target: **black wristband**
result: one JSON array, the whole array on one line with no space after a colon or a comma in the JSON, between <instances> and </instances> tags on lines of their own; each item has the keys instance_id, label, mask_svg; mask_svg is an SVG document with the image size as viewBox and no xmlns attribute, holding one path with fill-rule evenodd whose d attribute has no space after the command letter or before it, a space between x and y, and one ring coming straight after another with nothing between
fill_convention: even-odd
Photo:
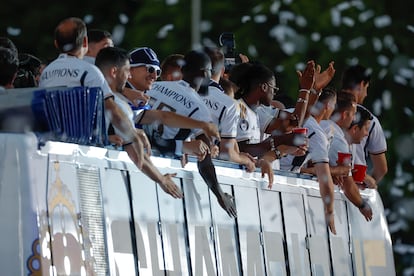
<instances>
[{"instance_id":1,"label":"black wristband","mask_svg":"<svg viewBox=\"0 0 414 276\"><path fill-rule=\"evenodd\" d=\"M361 209L365 209L363 208L367 207L367 203L365 199L363 199L362 204L357 208Z\"/></svg>"}]
</instances>

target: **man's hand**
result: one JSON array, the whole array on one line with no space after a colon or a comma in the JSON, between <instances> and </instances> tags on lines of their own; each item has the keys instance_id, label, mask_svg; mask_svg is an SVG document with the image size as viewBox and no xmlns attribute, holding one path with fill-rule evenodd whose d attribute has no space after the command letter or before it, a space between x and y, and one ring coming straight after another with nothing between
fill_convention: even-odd
<instances>
[{"instance_id":1,"label":"man's hand","mask_svg":"<svg viewBox=\"0 0 414 276\"><path fill-rule=\"evenodd\" d=\"M210 147L204 142L200 139L195 139L197 140L188 141L184 141L183 144L183 153L191 155L196 156L199 161L202 161L210 151Z\"/></svg>"},{"instance_id":2,"label":"man's hand","mask_svg":"<svg viewBox=\"0 0 414 276\"><path fill-rule=\"evenodd\" d=\"M278 115L277 120L280 122L278 128L277 126L277 131L279 131L279 133L284 133L292 131L292 129L298 126L298 119L297 115L285 110L281 110Z\"/></svg>"},{"instance_id":3,"label":"man's hand","mask_svg":"<svg viewBox=\"0 0 414 276\"><path fill-rule=\"evenodd\" d=\"M123 139L118 135L114 134L112 135L108 135L108 139L110 143L110 144L118 146L122 146L123 142Z\"/></svg>"},{"instance_id":4,"label":"man's hand","mask_svg":"<svg viewBox=\"0 0 414 276\"><path fill-rule=\"evenodd\" d=\"M176 176L176 173L172 174L166 173L168 174L163 175L162 182L160 183L158 183L165 193L169 194L174 198L181 198L184 196L183 195L180 189L174 182L171 178Z\"/></svg>"},{"instance_id":5,"label":"man's hand","mask_svg":"<svg viewBox=\"0 0 414 276\"><path fill-rule=\"evenodd\" d=\"M359 210L364 217L365 217L366 221L371 221L372 219L373 213L371 208L369 204L368 204L365 200L363 204L359 209Z\"/></svg>"},{"instance_id":6,"label":"man's hand","mask_svg":"<svg viewBox=\"0 0 414 276\"><path fill-rule=\"evenodd\" d=\"M335 184L342 189L343 189L344 185L344 177L335 175L332 175L333 183Z\"/></svg>"},{"instance_id":7,"label":"man's hand","mask_svg":"<svg viewBox=\"0 0 414 276\"><path fill-rule=\"evenodd\" d=\"M239 56L241 60L241 63L248 63L249 61L249 60L248 56L245 55L240 53Z\"/></svg>"},{"instance_id":8,"label":"man's hand","mask_svg":"<svg viewBox=\"0 0 414 276\"><path fill-rule=\"evenodd\" d=\"M247 173L248 172L252 172L255 171L256 168L255 163L255 158L251 155L248 153L244 152L240 152L240 155L246 157L245 159L245 163L243 164L246 168Z\"/></svg>"},{"instance_id":9,"label":"man's hand","mask_svg":"<svg viewBox=\"0 0 414 276\"><path fill-rule=\"evenodd\" d=\"M349 174L351 170L351 166L349 165L339 165L335 166L335 175L342 176L344 177L349 175Z\"/></svg>"},{"instance_id":10,"label":"man's hand","mask_svg":"<svg viewBox=\"0 0 414 276\"><path fill-rule=\"evenodd\" d=\"M142 91L140 91L133 89L125 87L122 93L135 107L139 106L139 103L142 102L145 104L149 101L150 97L147 95Z\"/></svg>"},{"instance_id":11,"label":"man's hand","mask_svg":"<svg viewBox=\"0 0 414 276\"><path fill-rule=\"evenodd\" d=\"M331 232L335 235L337 234L336 232L334 220L334 214L333 212L329 212L325 211L325 216L326 222Z\"/></svg>"},{"instance_id":12,"label":"man's hand","mask_svg":"<svg viewBox=\"0 0 414 276\"><path fill-rule=\"evenodd\" d=\"M213 144L214 145L210 145L210 150L211 158L217 158L219 156L220 152L220 150L218 146Z\"/></svg>"},{"instance_id":13,"label":"man's hand","mask_svg":"<svg viewBox=\"0 0 414 276\"><path fill-rule=\"evenodd\" d=\"M202 127L203 131L206 136L210 141L211 144L212 142L212 141L216 140L220 141L220 135L218 129L216 125L212 123L204 122L204 123Z\"/></svg>"},{"instance_id":14,"label":"man's hand","mask_svg":"<svg viewBox=\"0 0 414 276\"><path fill-rule=\"evenodd\" d=\"M300 133L296 133L290 132L291 133L287 133L280 135L274 135L267 139L274 139L274 144L276 147L280 145L293 146L297 147L304 146L308 144L308 139L306 135Z\"/></svg>"},{"instance_id":15,"label":"man's hand","mask_svg":"<svg viewBox=\"0 0 414 276\"><path fill-rule=\"evenodd\" d=\"M334 63L332 60L329 64L327 69L325 69L321 74L321 66L317 65L315 73L315 80L313 88L317 91L320 91L328 85L334 76L335 72Z\"/></svg>"},{"instance_id":16,"label":"man's hand","mask_svg":"<svg viewBox=\"0 0 414 276\"><path fill-rule=\"evenodd\" d=\"M299 79L299 83L300 89L304 89L309 90L314 86L315 78L315 63L312 59L311 61L308 61L306 66L303 72L299 71L297 71L297 75Z\"/></svg>"},{"instance_id":17,"label":"man's hand","mask_svg":"<svg viewBox=\"0 0 414 276\"><path fill-rule=\"evenodd\" d=\"M234 217L235 218L237 217L237 213L234 201L234 198L230 195L226 193L223 193L221 196L217 197L218 202L221 207L227 212L230 217Z\"/></svg>"},{"instance_id":18,"label":"man's hand","mask_svg":"<svg viewBox=\"0 0 414 276\"><path fill-rule=\"evenodd\" d=\"M370 175L368 174L367 173L364 179L363 183L366 188L373 189L377 189L377 183L375 179Z\"/></svg>"},{"instance_id":19,"label":"man's hand","mask_svg":"<svg viewBox=\"0 0 414 276\"><path fill-rule=\"evenodd\" d=\"M262 177L263 179L266 173L268 175L269 185L268 183L268 188L271 189L273 185L274 176L273 172L272 163L264 159L259 159L256 166L261 168Z\"/></svg>"},{"instance_id":20,"label":"man's hand","mask_svg":"<svg viewBox=\"0 0 414 276\"><path fill-rule=\"evenodd\" d=\"M299 146L294 146L280 145L276 148L283 154L288 154L296 156L301 156L305 155L308 148L307 144Z\"/></svg>"}]
</instances>

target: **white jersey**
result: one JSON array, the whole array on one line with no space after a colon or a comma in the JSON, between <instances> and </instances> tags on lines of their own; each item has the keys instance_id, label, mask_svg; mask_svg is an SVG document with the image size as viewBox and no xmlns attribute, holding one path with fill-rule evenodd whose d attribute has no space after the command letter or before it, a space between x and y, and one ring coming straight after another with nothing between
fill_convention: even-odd
<instances>
[{"instance_id":1,"label":"white jersey","mask_svg":"<svg viewBox=\"0 0 414 276\"><path fill-rule=\"evenodd\" d=\"M255 110L256 113L259 119L260 135L260 141L264 141L266 139L272 135L265 132L273 119L278 117L280 110L277 108L272 107L274 106L267 106L260 104ZM272 163L272 168L275 170L280 170L280 161L279 159L275 159Z\"/></svg>"},{"instance_id":2,"label":"white jersey","mask_svg":"<svg viewBox=\"0 0 414 276\"><path fill-rule=\"evenodd\" d=\"M91 56L86 56L86 54L83 58L83 60L91 64L95 65L95 62L96 58Z\"/></svg>"},{"instance_id":3,"label":"white jersey","mask_svg":"<svg viewBox=\"0 0 414 276\"><path fill-rule=\"evenodd\" d=\"M209 85L208 94L200 97L204 102L206 106L209 110L214 124L218 126L219 131L222 138L236 138L237 132L237 128L240 112L236 101L227 95L221 90L215 86Z\"/></svg>"},{"instance_id":4,"label":"white jersey","mask_svg":"<svg viewBox=\"0 0 414 276\"><path fill-rule=\"evenodd\" d=\"M325 132L318 123L313 116L310 116L305 122L303 126L304 127L308 128L308 135L309 139L308 154L304 157L297 157L295 160L295 156L291 155L286 156L281 158L280 162L280 166L282 170L288 170L296 172L299 172L301 167L310 160L314 163L329 163L328 149L329 151L329 144L328 139Z\"/></svg>"},{"instance_id":5,"label":"white jersey","mask_svg":"<svg viewBox=\"0 0 414 276\"><path fill-rule=\"evenodd\" d=\"M187 82L182 80L178 81L158 81L153 84L151 90L147 91L147 95L151 97L149 104L155 109L175 112L176 113L199 121L212 122L210 112L198 94ZM163 125L162 128L162 133L158 133L162 139L169 140L184 140L191 134L197 136L203 132L199 129L186 129L174 128ZM153 133L146 133L149 135L153 135ZM157 127L157 131L161 128Z\"/></svg>"},{"instance_id":6,"label":"white jersey","mask_svg":"<svg viewBox=\"0 0 414 276\"><path fill-rule=\"evenodd\" d=\"M113 95L110 88L98 67L76 57L65 54L60 54L57 59L50 63L43 71L40 77L39 87L56 87L58 86L75 87L83 86L88 87L100 87L103 92L104 98L106 98Z\"/></svg>"},{"instance_id":7,"label":"white jersey","mask_svg":"<svg viewBox=\"0 0 414 276\"><path fill-rule=\"evenodd\" d=\"M256 113L259 119L259 124L261 135L261 141L265 140L266 138L270 136L270 134L266 134L266 131L273 119L278 117L280 110L271 106L267 106L260 104L255 110Z\"/></svg>"},{"instance_id":8,"label":"white jersey","mask_svg":"<svg viewBox=\"0 0 414 276\"><path fill-rule=\"evenodd\" d=\"M259 118L255 112L247 105L243 99L238 99L238 103L240 111L240 115L238 124L236 141L240 142L247 141L247 143L252 144L259 143L261 138Z\"/></svg>"},{"instance_id":9,"label":"white jersey","mask_svg":"<svg viewBox=\"0 0 414 276\"><path fill-rule=\"evenodd\" d=\"M355 147L355 162L358 164L362 164L367 165L366 159L369 154L378 154L383 153L387 151L387 146L385 136L381 125L377 117L371 113L368 109L360 105L358 105L366 110L370 113L373 118L370 124L369 133L368 137L363 138L360 144L355 144L354 149Z\"/></svg>"}]
</instances>

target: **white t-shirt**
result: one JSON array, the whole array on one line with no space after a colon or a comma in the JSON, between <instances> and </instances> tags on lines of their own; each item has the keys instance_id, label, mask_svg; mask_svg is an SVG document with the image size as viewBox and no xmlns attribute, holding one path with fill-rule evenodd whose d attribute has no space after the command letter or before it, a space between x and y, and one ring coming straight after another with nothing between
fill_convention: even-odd
<instances>
[{"instance_id":1,"label":"white t-shirt","mask_svg":"<svg viewBox=\"0 0 414 276\"><path fill-rule=\"evenodd\" d=\"M59 86L74 87L84 86L89 87L99 87L103 90L104 99L113 95L110 88L98 67L76 57L65 54L60 54L57 59L50 63L43 71L40 77L39 87L55 87Z\"/></svg>"},{"instance_id":2,"label":"white t-shirt","mask_svg":"<svg viewBox=\"0 0 414 276\"><path fill-rule=\"evenodd\" d=\"M175 112L176 113L199 121L212 122L210 112L198 94L187 82L182 80L178 81L158 81L153 84L151 90L147 91L147 95L151 97L149 104L155 109ZM162 133L158 133L162 139L184 140L191 134L197 136L203 132L199 129L193 129L189 130L169 127L170 126L163 125ZM159 128L156 124L152 124L154 130ZM148 135L152 135L151 133L147 133Z\"/></svg>"},{"instance_id":3,"label":"white t-shirt","mask_svg":"<svg viewBox=\"0 0 414 276\"><path fill-rule=\"evenodd\" d=\"M210 112L210 114L213 120L213 123L217 125L222 138L236 138L237 132L237 128L240 112L236 101L227 95L222 91L218 88L210 85L208 89L208 94L201 96L201 98Z\"/></svg>"},{"instance_id":4,"label":"white t-shirt","mask_svg":"<svg viewBox=\"0 0 414 276\"><path fill-rule=\"evenodd\" d=\"M325 132L320 126L313 116L310 116L304 124L304 127L308 128L308 133L316 132L309 140L309 146L310 158L313 163L329 163L328 153L329 147L329 143Z\"/></svg>"},{"instance_id":5,"label":"white t-shirt","mask_svg":"<svg viewBox=\"0 0 414 276\"><path fill-rule=\"evenodd\" d=\"M282 170L287 170L297 172L299 172L301 167L306 164L308 160L312 160L313 163L328 163L329 161L328 153L329 147L329 143L325 132L318 123L313 116L310 116L305 122L303 126L308 128L308 135L309 139L308 154L303 162L297 166L293 165L295 156L291 155L286 156L281 158L280 162L280 166ZM300 159L299 156L296 160Z\"/></svg>"},{"instance_id":6,"label":"white t-shirt","mask_svg":"<svg viewBox=\"0 0 414 276\"><path fill-rule=\"evenodd\" d=\"M333 137L331 145L329 149L329 164L332 166L337 166L338 152L348 153L352 153L348 142L345 137L345 135L342 129L335 122L331 121L334 129L333 133Z\"/></svg>"},{"instance_id":7,"label":"white t-shirt","mask_svg":"<svg viewBox=\"0 0 414 276\"><path fill-rule=\"evenodd\" d=\"M243 99L239 99L238 104L240 111L240 115L237 130L237 135L236 140L239 142L246 141L250 144L260 143L260 126L259 119L256 113L245 103Z\"/></svg>"},{"instance_id":8,"label":"white t-shirt","mask_svg":"<svg viewBox=\"0 0 414 276\"><path fill-rule=\"evenodd\" d=\"M362 164L367 165L366 158L369 154L379 154L387 151L387 146L385 136L381 125L377 117L371 113L368 109L360 105L357 105L367 110L371 114L373 118L371 121L370 126L369 133L368 137L363 138L360 144L355 144L354 149L355 147L355 164Z\"/></svg>"},{"instance_id":9,"label":"white t-shirt","mask_svg":"<svg viewBox=\"0 0 414 276\"><path fill-rule=\"evenodd\" d=\"M325 131L326 137L327 137L329 146L333 143L332 142L336 129L337 125L334 121L330 120L321 120L319 124L324 131Z\"/></svg>"}]
</instances>

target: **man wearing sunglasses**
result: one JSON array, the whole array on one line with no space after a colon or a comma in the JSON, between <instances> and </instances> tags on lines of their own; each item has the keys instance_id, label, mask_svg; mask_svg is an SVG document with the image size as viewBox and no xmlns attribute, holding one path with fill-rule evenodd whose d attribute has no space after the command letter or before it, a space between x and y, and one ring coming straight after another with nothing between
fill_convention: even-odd
<instances>
[{"instance_id":1,"label":"man wearing sunglasses","mask_svg":"<svg viewBox=\"0 0 414 276\"><path fill-rule=\"evenodd\" d=\"M145 47L136 48L129 52L130 56L130 71L131 75L127 83L126 87L141 91L146 91L151 89L152 85L157 79L161 75L160 63L155 52L151 48Z\"/></svg>"}]
</instances>

